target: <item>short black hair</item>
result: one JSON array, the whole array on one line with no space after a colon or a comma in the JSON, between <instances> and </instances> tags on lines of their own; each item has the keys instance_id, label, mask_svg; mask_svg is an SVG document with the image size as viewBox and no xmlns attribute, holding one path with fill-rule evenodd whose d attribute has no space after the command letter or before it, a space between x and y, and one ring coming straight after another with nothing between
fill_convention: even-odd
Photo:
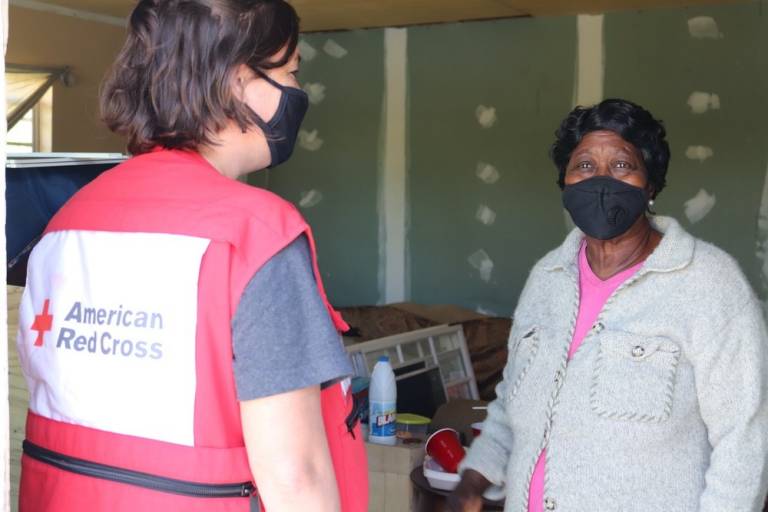
<instances>
[{"instance_id":1,"label":"short black hair","mask_svg":"<svg viewBox=\"0 0 768 512\"><path fill-rule=\"evenodd\" d=\"M556 139L550 150L550 156L559 171L558 184L562 190L565 185L565 171L572 153L586 134L595 131L612 131L637 148L641 153L647 173L648 182L653 188L655 198L666 185L666 177L670 156L669 146L665 138L667 134L662 121L655 119L649 111L634 103L621 99L607 99L591 107L577 107L569 113L555 133Z\"/></svg>"}]
</instances>

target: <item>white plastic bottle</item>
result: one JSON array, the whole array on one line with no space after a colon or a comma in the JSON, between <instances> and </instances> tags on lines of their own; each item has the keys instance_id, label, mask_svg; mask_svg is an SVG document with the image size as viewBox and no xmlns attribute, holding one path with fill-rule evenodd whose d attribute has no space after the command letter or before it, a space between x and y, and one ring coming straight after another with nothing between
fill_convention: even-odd
<instances>
[{"instance_id":1,"label":"white plastic bottle","mask_svg":"<svg viewBox=\"0 0 768 512\"><path fill-rule=\"evenodd\" d=\"M369 393L369 441L376 444L396 445L396 387L395 376L387 356L381 356L375 366L371 377Z\"/></svg>"}]
</instances>

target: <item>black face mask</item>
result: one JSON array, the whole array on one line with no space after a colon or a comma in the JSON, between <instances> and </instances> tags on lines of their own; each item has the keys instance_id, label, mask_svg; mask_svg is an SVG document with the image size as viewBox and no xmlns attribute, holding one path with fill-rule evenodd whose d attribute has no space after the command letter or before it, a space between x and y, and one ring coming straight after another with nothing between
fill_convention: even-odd
<instances>
[{"instance_id":1,"label":"black face mask","mask_svg":"<svg viewBox=\"0 0 768 512\"><path fill-rule=\"evenodd\" d=\"M624 233L633 225L646 209L648 200L647 192L643 189L631 185L611 177L597 176L565 187L562 196L563 205L570 214L577 227L590 237L602 240L608 240L616 237Z\"/></svg>"},{"instance_id":2,"label":"black face mask","mask_svg":"<svg viewBox=\"0 0 768 512\"><path fill-rule=\"evenodd\" d=\"M272 79L263 73L258 73L262 78L281 91L281 98L276 113L269 122L265 122L258 116L254 115L257 124L264 133L270 150L271 159L270 168L274 167L288 160L292 154L298 135L300 127L309 106L308 96L303 90L282 85Z\"/></svg>"}]
</instances>

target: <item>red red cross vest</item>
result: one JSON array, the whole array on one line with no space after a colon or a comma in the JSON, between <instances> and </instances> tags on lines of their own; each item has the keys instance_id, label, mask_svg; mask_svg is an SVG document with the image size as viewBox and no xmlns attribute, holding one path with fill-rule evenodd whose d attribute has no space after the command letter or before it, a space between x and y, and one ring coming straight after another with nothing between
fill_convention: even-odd
<instances>
[{"instance_id":1,"label":"red red cross vest","mask_svg":"<svg viewBox=\"0 0 768 512\"><path fill-rule=\"evenodd\" d=\"M196 153L162 150L132 158L84 187L57 213L30 257L26 287L20 308L19 355L30 393L20 492L20 512L250 511L252 480L243 439L232 367L231 322L248 281L265 262L303 233L309 238L320 295L327 301L317 267L314 242L308 225L294 207L273 194L224 177ZM351 393L342 382L321 391L324 422L344 512L361 512L367 510L368 489L365 453L358 426L351 434L345 421L352 408ZM347 329L342 317L328 305L328 311L338 329Z\"/></svg>"}]
</instances>

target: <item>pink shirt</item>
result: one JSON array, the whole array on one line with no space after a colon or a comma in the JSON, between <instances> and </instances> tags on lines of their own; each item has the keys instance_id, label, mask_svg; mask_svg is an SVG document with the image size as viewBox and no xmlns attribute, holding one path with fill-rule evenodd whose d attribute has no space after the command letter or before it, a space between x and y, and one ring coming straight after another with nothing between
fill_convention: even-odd
<instances>
[{"instance_id":1,"label":"pink shirt","mask_svg":"<svg viewBox=\"0 0 768 512\"><path fill-rule=\"evenodd\" d=\"M588 263L586 255L586 244L582 243L579 253L579 275L580 297L579 310L576 325L568 354L569 360L578 349L586 335L596 321L607 300L617 288L640 269L642 262L603 281L595 275ZM528 512L544 512L544 478L546 454L546 449L541 454L536 464L530 485Z\"/></svg>"}]
</instances>

